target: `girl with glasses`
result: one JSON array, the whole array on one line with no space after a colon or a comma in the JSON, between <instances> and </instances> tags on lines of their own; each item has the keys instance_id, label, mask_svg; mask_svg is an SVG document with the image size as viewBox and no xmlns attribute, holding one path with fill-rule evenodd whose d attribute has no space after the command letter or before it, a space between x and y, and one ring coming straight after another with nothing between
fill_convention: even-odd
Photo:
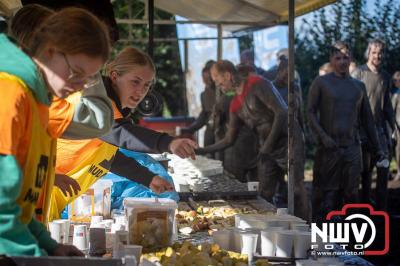
<instances>
[{"instance_id":1,"label":"girl with glasses","mask_svg":"<svg viewBox=\"0 0 400 266\"><path fill-rule=\"evenodd\" d=\"M83 255L77 249L71 246L59 244L50 237L43 224L37 221L35 215L41 215L39 206L47 206L49 197L54 181L54 168L55 142L48 133L48 126L49 108L53 96L63 98L80 88L69 83L70 70L64 62L63 54L68 56L71 66L81 71L83 79L87 79L97 73L108 57L110 49L108 33L104 25L98 19L88 12L78 8L67 8L51 15L35 31L30 49L25 53L6 36L0 34L0 86L1 90L0 119L0 191L0 254L17 256L22 255L38 256L46 254L63 256L72 255Z\"/></svg>"}]
</instances>

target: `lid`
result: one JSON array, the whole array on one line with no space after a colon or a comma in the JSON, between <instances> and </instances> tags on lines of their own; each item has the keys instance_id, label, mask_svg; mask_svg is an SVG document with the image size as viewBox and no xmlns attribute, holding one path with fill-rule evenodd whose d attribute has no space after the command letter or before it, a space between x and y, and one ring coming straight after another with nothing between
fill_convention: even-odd
<instances>
[{"instance_id":1,"label":"lid","mask_svg":"<svg viewBox=\"0 0 400 266\"><path fill-rule=\"evenodd\" d=\"M174 200L166 198L137 198L131 197L133 198L125 198L123 202L124 209L125 208L136 208L140 207L153 208L162 208L173 209L177 209L178 207L177 203Z\"/></svg>"}]
</instances>

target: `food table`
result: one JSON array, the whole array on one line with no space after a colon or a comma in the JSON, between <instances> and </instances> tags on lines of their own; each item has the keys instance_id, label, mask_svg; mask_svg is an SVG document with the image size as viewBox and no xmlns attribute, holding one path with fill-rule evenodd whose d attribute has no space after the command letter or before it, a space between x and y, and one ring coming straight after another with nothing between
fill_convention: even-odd
<instances>
[{"instance_id":1,"label":"food table","mask_svg":"<svg viewBox=\"0 0 400 266\"><path fill-rule=\"evenodd\" d=\"M97 265L112 266L127 265L124 261L124 254L118 248L140 244L143 248L142 265L152 266L157 265L197 265L240 266L247 265L248 254L241 254L244 235L249 236L259 235L253 244L255 250L251 265L344 265L343 261L352 261L359 265L369 265L359 257L343 257L305 258L304 251L301 259L294 256L299 245L294 242L297 235L304 235L309 236L309 226L300 218L283 213L277 213L274 206L258 196L257 191L249 191L248 184L240 183L229 174L224 172L221 162L198 156L196 161L188 159L181 159L173 155L163 155L161 159L168 162L168 169L173 179L181 200L178 204L164 200L152 200L126 199L124 203L126 213L115 213L112 221L104 219L98 226L105 229L106 235L107 258L40 258L31 259L27 258L16 258L17 265L75 265ZM264 232L269 230L281 238L291 235L293 239L289 246L290 251L280 250L282 256L278 256L278 248L274 247L272 253L262 246L268 237ZM87 219L76 221L75 225L84 225L88 228L94 227L93 222L89 224ZM128 230L125 235L129 238L118 243L120 234L124 230ZM73 243L72 230L69 234L69 243ZM158 245L157 249L151 248ZM158 238L162 240L157 242Z\"/></svg>"}]
</instances>

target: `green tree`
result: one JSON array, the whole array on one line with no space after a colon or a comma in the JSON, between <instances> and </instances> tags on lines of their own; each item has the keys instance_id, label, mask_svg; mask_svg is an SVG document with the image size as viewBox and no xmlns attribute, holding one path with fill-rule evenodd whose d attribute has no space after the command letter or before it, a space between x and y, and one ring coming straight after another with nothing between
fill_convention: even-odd
<instances>
[{"instance_id":1,"label":"green tree","mask_svg":"<svg viewBox=\"0 0 400 266\"><path fill-rule=\"evenodd\" d=\"M365 63L364 53L369 40L373 38L379 38L385 41L387 45L386 56L384 63L384 68L390 73L400 69L400 47L399 43L400 31L400 1L396 0L374 0L374 13L368 12L366 0L341 0L330 6L315 12L311 18L303 20L303 26L296 35L295 40L295 44L296 50L295 54L296 66L301 76L304 100L306 105L308 92L311 83L318 74L319 67L329 61L329 46L338 40L346 41L350 46L353 54L353 59L357 65ZM312 151L312 145L307 145L307 157L311 159Z\"/></svg>"},{"instance_id":2,"label":"green tree","mask_svg":"<svg viewBox=\"0 0 400 266\"><path fill-rule=\"evenodd\" d=\"M353 58L357 65L365 63L364 53L369 40L373 38L379 38L385 41L387 45L387 50L384 68L391 73L400 68L399 42L400 32L400 4L398 0L374 0L374 13L368 12L366 5L367 0L342 0L328 7L315 12L312 18L307 20L303 19L304 25L296 36L296 63L302 77L302 84L306 95L312 81L318 73L318 67L329 60L329 46L338 40L346 41L350 46L353 54Z\"/></svg>"}]
</instances>

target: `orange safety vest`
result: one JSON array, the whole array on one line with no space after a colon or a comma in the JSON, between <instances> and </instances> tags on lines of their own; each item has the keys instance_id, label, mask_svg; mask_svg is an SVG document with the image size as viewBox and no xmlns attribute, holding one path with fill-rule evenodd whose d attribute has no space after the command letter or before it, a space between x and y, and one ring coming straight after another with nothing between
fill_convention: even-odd
<instances>
[{"instance_id":1,"label":"orange safety vest","mask_svg":"<svg viewBox=\"0 0 400 266\"><path fill-rule=\"evenodd\" d=\"M39 114L39 103L35 100L31 92L23 81L17 77L3 72L0 72L0 79L10 80L21 84L21 88L27 93L27 97L31 107L31 126L26 133L30 135L29 147L25 147L27 151L25 163L21 167L23 171L23 178L19 196L17 199L17 203L20 207L22 211L21 216L21 222L25 224L29 223L34 215L36 210L36 217L43 222L47 222L41 218L48 216L47 213L50 203L50 195L53 188L54 180L54 169L55 159L56 141L49 136L46 126L41 122ZM48 111L48 108L40 108L43 109Z\"/></svg>"}]
</instances>

